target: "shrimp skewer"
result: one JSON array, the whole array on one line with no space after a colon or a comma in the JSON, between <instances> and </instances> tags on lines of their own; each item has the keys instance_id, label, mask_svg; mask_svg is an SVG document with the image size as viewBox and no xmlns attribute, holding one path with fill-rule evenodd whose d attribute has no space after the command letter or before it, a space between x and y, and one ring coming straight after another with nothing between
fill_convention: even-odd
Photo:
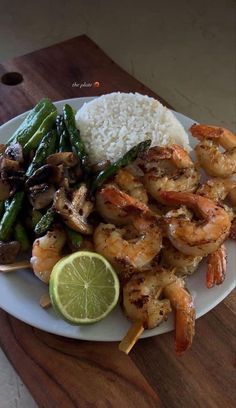
<instances>
[{"instance_id":1,"label":"shrimp skewer","mask_svg":"<svg viewBox=\"0 0 236 408\"><path fill-rule=\"evenodd\" d=\"M224 128L213 126L204 125L200 125L194 124L190 129L192 136L197 138L201 141L195 148L196 153L198 160L200 164L208 175L212 176L221 177L228 177L236 172L236 135ZM222 146L225 150L224 154L219 150L218 145Z\"/></svg>"},{"instance_id":2,"label":"shrimp skewer","mask_svg":"<svg viewBox=\"0 0 236 408\"><path fill-rule=\"evenodd\" d=\"M183 279L179 278L175 276L173 270L167 270L161 268L144 271L134 274L123 289L123 304L124 310L127 316L134 324L121 343L120 349L128 353L138 338L138 334L142 332L142 328L146 329L150 329L159 325L163 320L167 320L169 314L172 306L175 312L175 322L176 338L175 343L176 353L180 355L191 346L192 340L194 335L195 313L192 297L185 289ZM159 299L162 294L166 298Z\"/></svg>"},{"instance_id":3,"label":"shrimp skewer","mask_svg":"<svg viewBox=\"0 0 236 408\"><path fill-rule=\"evenodd\" d=\"M199 256L205 256L217 250L227 237L229 234L231 222L229 216L225 210L211 200L196 194L176 192L160 192L161 197L164 202L169 205L184 205L191 209L200 217L200 221L193 221L189 216L179 215L179 210L173 210L166 214L165 218L166 220L168 237L174 246L180 251L188 255Z\"/></svg>"}]
</instances>

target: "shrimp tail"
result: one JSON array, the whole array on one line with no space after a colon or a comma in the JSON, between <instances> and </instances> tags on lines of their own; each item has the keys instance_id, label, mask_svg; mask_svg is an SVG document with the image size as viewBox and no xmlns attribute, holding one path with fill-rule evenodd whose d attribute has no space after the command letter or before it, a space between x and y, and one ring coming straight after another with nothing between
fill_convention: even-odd
<instances>
[{"instance_id":1,"label":"shrimp tail","mask_svg":"<svg viewBox=\"0 0 236 408\"><path fill-rule=\"evenodd\" d=\"M206 278L206 282L207 288L211 288L216 285L220 285L224 280L225 279L226 267L226 249L224 245L222 244L215 252L209 255L208 256L208 266Z\"/></svg>"},{"instance_id":2,"label":"shrimp tail","mask_svg":"<svg viewBox=\"0 0 236 408\"><path fill-rule=\"evenodd\" d=\"M195 311L193 307L189 312L188 310L188 316L185 310L178 309L176 310L175 319L175 325L176 329L175 334L175 348L176 354L180 356L191 346L193 339L195 331ZM183 329L184 326L184 331Z\"/></svg>"},{"instance_id":3,"label":"shrimp tail","mask_svg":"<svg viewBox=\"0 0 236 408\"><path fill-rule=\"evenodd\" d=\"M175 282L170 284L164 288L164 293L169 300L175 312L175 346L176 354L180 356L185 351L191 346L195 332L195 310L192 297L191 295L184 286L184 280L178 277Z\"/></svg>"},{"instance_id":4,"label":"shrimp tail","mask_svg":"<svg viewBox=\"0 0 236 408\"><path fill-rule=\"evenodd\" d=\"M208 125L198 124L194 123L189 129L193 137L195 137L199 140L203 140L208 138L213 139L218 138L222 135L224 131L223 128Z\"/></svg>"}]
</instances>

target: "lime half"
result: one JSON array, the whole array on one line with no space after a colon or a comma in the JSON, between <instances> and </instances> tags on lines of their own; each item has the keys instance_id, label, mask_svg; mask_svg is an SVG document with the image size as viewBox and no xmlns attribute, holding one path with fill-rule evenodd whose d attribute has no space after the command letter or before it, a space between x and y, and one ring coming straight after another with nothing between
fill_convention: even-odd
<instances>
[{"instance_id":1,"label":"lime half","mask_svg":"<svg viewBox=\"0 0 236 408\"><path fill-rule=\"evenodd\" d=\"M79 251L63 258L55 265L50 276L49 291L52 304L54 308L64 319L73 324L89 324L94 323L102 319L108 315L118 302L119 294L119 281L117 275L108 261L103 257L96 253L85 251Z\"/></svg>"}]
</instances>

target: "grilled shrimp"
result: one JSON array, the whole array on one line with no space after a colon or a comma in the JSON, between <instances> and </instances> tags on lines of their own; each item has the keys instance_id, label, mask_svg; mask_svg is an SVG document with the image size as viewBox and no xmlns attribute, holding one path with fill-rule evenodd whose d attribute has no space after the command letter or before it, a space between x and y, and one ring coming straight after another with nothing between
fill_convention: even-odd
<instances>
[{"instance_id":1,"label":"grilled shrimp","mask_svg":"<svg viewBox=\"0 0 236 408\"><path fill-rule=\"evenodd\" d=\"M127 225L132 221L133 213L138 211L141 212L146 211L150 211L148 207L144 203L120 190L114 185L108 183L104 188L97 192L96 197L96 207L99 214L103 217L105 221L119 225ZM121 205L118 204L118 198L119 200Z\"/></svg>"},{"instance_id":2,"label":"grilled shrimp","mask_svg":"<svg viewBox=\"0 0 236 408\"><path fill-rule=\"evenodd\" d=\"M126 315L133 321L141 321L145 328L150 329L158 325L164 320L166 320L171 309L170 304L173 308L175 313L175 346L177 354L180 354L191 346L194 334L195 316L195 311L192 298L185 288L184 280L174 275L173 270L166 270L161 268L145 271L133 275L123 289L123 304Z\"/></svg>"},{"instance_id":3,"label":"grilled shrimp","mask_svg":"<svg viewBox=\"0 0 236 408\"><path fill-rule=\"evenodd\" d=\"M149 194L159 201L161 201L160 195L160 191L187 191L192 192L196 190L199 180L199 174L192 160L187 152L181 147L177 145L166 146L154 147L143 153L140 165L143 171L144 171L143 182Z\"/></svg>"},{"instance_id":4,"label":"grilled shrimp","mask_svg":"<svg viewBox=\"0 0 236 408\"><path fill-rule=\"evenodd\" d=\"M127 283L123 286L123 306L126 316L133 322L140 321L145 329L151 329L157 326L165 320L167 320L168 315L171 311L170 301L167 299L160 299L161 292L163 291L163 287L160 285L158 273L151 270L147 271L135 273ZM172 275L168 275L169 282L172 282L174 279Z\"/></svg>"},{"instance_id":5,"label":"grilled shrimp","mask_svg":"<svg viewBox=\"0 0 236 408\"><path fill-rule=\"evenodd\" d=\"M194 273L198 267L203 257L201 256L186 255L178 250L172 245L170 241L166 240L161 251L161 265L167 268L175 268L175 274L180 277L185 277Z\"/></svg>"},{"instance_id":6,"label":"grilled shrimp","mask_svg":"<svg viewBox=\"0 0 236 408\"><path fill-rule=\"evenodd\" d=\"M195 124L189 129L192 135L200 140L200 142L195 148L196 155L200 164L208 175L218 177L228 177L235 173L236 173L236 135L224 128L213 126L203 125L199 125ZM218 147L219 145L225 149L224 153L221 152Z\"/></svg>"},{"instance_id":7,"label":"grilled shrimp","mask_svg":"<svg viewBox=\"0 0 236 408\"><path fill-rule=\"evenodd\" d=\"M199 256L205 256L217 250L227 237L229 233L231 224L229 216L225 210L211 200L196 194L177 192L160 192L161 198L167 205L184 205L192 209L197 216L201 219L197 221L186 215L179 213L179 210L173 210L166 214L165 219L167 226L167 233L168 237L174 246L180 251L188 255Z\"/></svg>"},{"instance_id":8,"label":"grilled shrimp","mask_svg":"<svg viewBox=\"0 0 236 408\"><path fill-rule=\"evenodd\" d=\"M30 261L33 269L34 274L41 280L46 283L50 282L49 281L50 275L53 268L56 263L60 260L61 256L61 251L66 241L66 236L63 230L56 227L53 231L48 231L46 235L36 239L33 244L32 251L32 256Z\"/></svg>"},{"instance_id":9,"label":"grilled shrimp","mask_svg":"<svg viewBox=\"0 0 236 408\"><path fill-rule=\"evenodd\" d=\"M110 203L117 206L120 209L127 211L129 215L129 219L132 223L119 230L115 225L101 223L96 229L94 235L94 242L96 251L104 256L114 264L129 265L136 268L140 268L149 263L159 252L161 248L161 232L158 226L156 217L152 214L147 206L113 186L107 186L102 191L103 197Z\"/></svg>"},{"instance_id":10,"label":"grilled shrimp","mask_svg":"<svg viewBox=\"0 0 236 408\"><path fill-rule=\"evenodd\" d=\"M229 195L230 195L229 199L230 201L234 201L234 197L233 196L236 192L236 181L229 178L211 178L213 179L209 179L206 183L202 185L197 189L196 194L206 197L216 202L223 201ZM235 198L235 205L236 203L236 196ZM232 193L232 197L231 199L231 195Z\"/></svg>"},{"instance_id":11,"label":"grilled shrimp","mask_svg":"<svg viewBox=\"0 0 236 408\"><path fill-rule=\"evenodd\" d=\"M236 239L236 185L236 181L231 179L214 178L207 181L204 185L200 186L196 193L209 198L216 202L223 202L227 197L227 204L228 205L224 204L224 208L227 212L230 218L231 222L230 235L228 236L232 239Z\"/></svg>"},{"instance_id":12,"label":"grilled shrimp","mask_svg":"<svg viewBox=\"0 0 236 408\"><path fill-rule=\"evenodd\" d=\"M124 168L118 171L115 177L115 182L119 187L122 191L123 190L129 194L129 195L146 204L148 203L148 198L147 193L144 187L144 186L138 177L133 175L128 169Z\"/></svg>"},{"instance_id":13,"label":"grilled shrimp","mask_svg":"<svg viewBox=\"0 0 236 408\"><path fill-rule=\"evenodd\" d=\"M184 278L189 275L193 274L197 269L200 263L203 258L202 256L195 256L187 255L179 251L169 242L162 247L160 264L166 268L174 268L176 276L182 277ZM215 284L218 285L224 282L226 271L226 249L223 243L216 251L212 253L207 256L207 261L206 284L207 288L212 288Z\"/></svg>"},{"instance_id":14,"label":"grilled shrimp","mask_svg":"<svg viewBox=\"0 0 236 408\"><path fill-rule=\"evenodd\" d=\"M164 287L164 296L168 298L175 312L175 349L177 354L180 355L191 346L193 338L195 331L195 309L193 304L193 300L191 295L185 288L185 284L184 280L180 278L176 278L174 282Z\"/></svg>"}]
</instances>

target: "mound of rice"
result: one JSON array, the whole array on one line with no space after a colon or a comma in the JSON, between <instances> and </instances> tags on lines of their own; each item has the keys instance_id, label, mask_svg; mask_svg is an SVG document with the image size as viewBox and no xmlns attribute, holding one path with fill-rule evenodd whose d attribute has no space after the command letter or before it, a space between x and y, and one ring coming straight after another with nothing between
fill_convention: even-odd
<instances>
[{"instance_id":1,"label":"mound of rice","mask_svg":"<svg viewBox=\"0 0 236 408\"><path fill-rule=\"evenodd\" d=\"M87 148L91 162L94 163L104 160L109 160L112 162L124 155L130 148L142 141L148 139L152 139L152 146L175 143L180 145L190 151L188 136L180 122L175 117L171 111L165 107L159 102L153 98L136 93L124 93L116 92L102 96L84 104L81 109L77 111L76 118L77 126L80 131L83 140Z\"/></svg>"}]
</instances>

